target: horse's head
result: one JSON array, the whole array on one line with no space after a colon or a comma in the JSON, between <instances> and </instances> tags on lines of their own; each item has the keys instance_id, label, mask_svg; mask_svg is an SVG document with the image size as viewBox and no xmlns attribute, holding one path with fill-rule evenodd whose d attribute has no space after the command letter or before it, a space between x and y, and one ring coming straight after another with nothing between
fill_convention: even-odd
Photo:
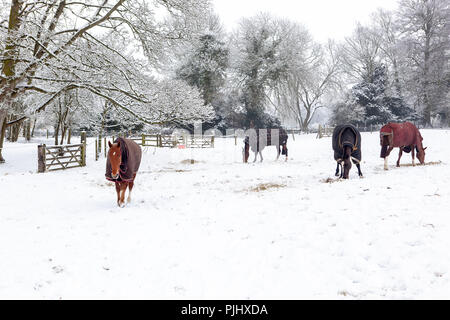
<instances>
[{"instance_id":1,"label":"horse's head","mask_svg":"<svg viewBox=\"0 0 450 320\"><path fill-rule=\"evenodd\" d=\"M344 151L343 162L344 162L343 169L342 178L345 179L349 179L349 173L352 166L351 157L352 150L351 147L347 146L344 147Z\"/></svg>"},{"instance_id":2,"label":"horse's head","mask_svg":"<svg viewBox=\"0 0 450 320\"><path fill-rule=\"evenodd\" d=\"M428 148L426 147L422 149L417 148L417 157L419 161L421 164L425 164L425 150Z\"/></svg>"},{"instance_id":3,"label":"horse's head","mask_svg":"<svg viewBox=\"0 0 450 320\"><path fill-rule=\"evenodd\" d=\"M245 143L243 149L242 147L243 162L246 163L248 162L249 154L249 143Z\"/></svg>"},{"instance_id":4,"label":"horse's head","mask_svg":"<svg viewBox=\"0 0 450 320\"><path fill-rule=\"evenodd\" d=\"M382 158L386 158L388 155L389 157L388 148L392 141L392 134L382 133L380 134L380 138L381 152L380 157Z\"/></svg>"},{"instance_id":5,"label":"horse's head","mask_svg":"<svg viewBox=\"0 0 450 320\"><path fill-rule=\"evenodd\" d=\"M120 142L112 144L111 142L108 142L109 148L108 157L111 164L111 176L114 180L119 178L119 174L120 166L122 161L120 145Z\"/></svg>"}]
</instances>

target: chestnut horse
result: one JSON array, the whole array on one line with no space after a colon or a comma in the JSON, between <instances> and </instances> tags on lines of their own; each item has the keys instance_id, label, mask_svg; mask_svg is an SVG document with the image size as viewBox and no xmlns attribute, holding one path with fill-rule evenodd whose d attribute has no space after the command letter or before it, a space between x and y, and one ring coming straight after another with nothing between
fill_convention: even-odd
<instances>
[{"instance_id":1,"label":"chestnut horse","mask_svg":"<svg viewBox=\"0 0 450 320\"><path fill-rule=\"evenodd\" d=\"M107 180L116 182L115 184L117 195L117 203L119 207L125 207L125 200L124 200L127 187L128 187L129 191L127 202L131 202L131 192L133 188L136 175L139 168L142 154L141 147L132 140L123 138L118 138L114 143L108 142L109 148L105 175Z\"/></svg>"},{"instance_id":2,"label":"chestnut horse","mask_svg":"<svg viewBox=\"0 0 450 320\"><path fill-rule=\"evenodd\" d=\"M381 128L380 133L380 145L382 146L380 157L384 159L384 169L388 171L388 157L393 149L398 146L399 150L399 156L397 162L397 167L400 167L400 161L403 152L411 152L412 158L412 165L415 166L415 152L417 152L417 158L421 164L425 164L425 150L428 149L423 147L422 142L423 139L417 127L412 122L406 122L402 123L389 123Z\"/></svg>"},{"instance_id":3,"label":"chestnut horse","mask_svg":"<svg viewBox=\"0 0 450 320\"><path fill-rule=\"evenodd\" d=\"M262 150L267 146L276 146L277 150L277 160L279 159L280 153L286 156L286 162L288 158L287 140L288 138L287 132L281 128L279 129L268 129L270 130L263 129L254 129L250 131L250 136L246 136L244 142L244 147L242 151L243 155L243 162L246 163L248 162L250 148L255 153L255 157L253 162L256 162L258 153L260 154L261 162L263 161Z\"/></svg>"}]
</instances>

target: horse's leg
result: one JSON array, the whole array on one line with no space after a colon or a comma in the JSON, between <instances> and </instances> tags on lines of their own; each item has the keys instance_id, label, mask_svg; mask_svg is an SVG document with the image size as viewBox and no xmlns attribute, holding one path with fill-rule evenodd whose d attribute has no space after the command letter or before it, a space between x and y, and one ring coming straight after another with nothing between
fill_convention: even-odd
<instances>
[{"instance_id":1,"label":"horse's leg","mask_svg":"<svg viewBox=\"0 0 450 320\"><path fill-rule=\"evenodd\" d=\"M125 195L128 184L129 183L123 182L120 187L120 207L124 207L125 205Z\"/></svg>"},{"instance_id":2,"label":"horse's leg","mask_svg":"<svg viewBox=\"0 0 450 320\"><path fill-rule=\"evenodd\" d=\"M127 200L128 203L132 202L131 201L131 194L134 184L134 180L133 180L128 183L129 193Z\"/></svg>"},{"instance_id":3,"label":"horse's leg","mask_svg":"<svg viewBox=\"0 0 450 320\"><path fill-rule=\"evenodd\" d=\"M356 163L357 169L358 169L358 173L359 177L363 177L363 175L360 167L360 163Z\"/></svg>"},{"instance_id":4,"label":"horse's leg","mask_svg":"<svg viewBox=\"0 0 450 320\"><path fill-rule=\"evenodd\" d=\"M411 147L412 152L411 150L412 160L412 165L415 166L415 147L413 144Z\"/></svg>"},{"instance_id":5,"label":"horse's leg","mask_svg":"<svg viewBox=\"0 0 450 320\"><path fill-rule=\"evenodd\" d=\"M394 147L389 146L388 151L387 149L386 155L384 159L384 170L388 170L388 158L390 154L390 153L393 149Z\"/></svg>"},{"instance_id":6,"label":"horse's leg","mask_svg":"<svg viewBox=\"0 0 450 320\"><path fill-rule=\"evenodd\" d=\"M255 152L255 157L253 162L256 162L257 158L258 152Z\"/></svg>"},{"instance_id":7,"label":"horse's leg","mask_svg":"<svg viewBox=\"0 0 450 320\"><path fill-rule=\"evenodd\" d=\"M400 160L402 156L403 150L403 149L401 146L399 149L399 157L397 163L397 165L395 166L400 167Z\"/></svg>"},{"instance_id":8,"label":"horse's leg","mask_svg":"<svg viewBox=\"0 0 450 320\"><path fill-rule=\"evenodd\" d=\"M337 162L336 173L335 171L335 176L339 176L339 172L340 164L341 163Z\"/></svg>"},{"instance_id":9,"label":"horse's leg","mask_svg":"<svg viewBox=\"0 0 450 320\"><path fill-rule=\"evenodd\" d=\"M117 195L117 203L119 207L120 205L120 184L119 182L115 182L115 186Z\"/></svg>"},{"instance_id":10,"label":"horse's leg","mask_svg":"<svg viewBox=\"0 0 450 320\"><path fill-rule=\"evenodd\" d=\"M261 162L263 162L263 158L262 153L260 150L259 152L261 160Z\"/></svg>"},{"instance_id":11,"label":"horse's leg","mask_svg":"<svg viewBox=\"0 0 450 320\"><path fill-rule=\"evenodd\" d=\"M281 153L281 145L277 145L276 148L277 146L277 156L276 160L278 160Z\"/></svg>"}]
</instances>

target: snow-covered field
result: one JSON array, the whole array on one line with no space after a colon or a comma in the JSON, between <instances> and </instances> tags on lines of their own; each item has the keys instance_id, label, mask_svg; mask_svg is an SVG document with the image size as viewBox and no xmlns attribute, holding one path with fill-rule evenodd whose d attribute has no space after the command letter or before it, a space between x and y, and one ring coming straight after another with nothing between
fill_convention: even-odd
<instances>
[{"instance_id":1,"label":"snow-covered field","mask_svg":"<svg viewBox=\"0 0 450 320\"><path fill-rule=\"evenodd\" d=\"M123 209L117 207L114 186L104 179L105 158L93 162L93 143L89 140L88 167L41 174L37 173L37 143L49 141L36 139L31 143L6 144L4 153L7 163L0 166L0 299L19 298L69 299L73 298L214 299L388 299L450 298L450 130L421 130L427 150L426 162L443 162L435 165L395 168L397 150L390 158L390 171L383 171L378 134L362 133L364 179L358 179L355 165L348 181L326 183L327 178L334 178L335 167L330 138L318 139L313 135L289 136L289 162L275 161L275 147L264 149L264 163L242 164L241 142L234 146L234 139L217 139L215 149L145 149L140 171L136 179L132 203ZM402 164L411 164L411 156L405 153ZM195 164L184 160L195 159Z\"/></svg>"}]
</instances>

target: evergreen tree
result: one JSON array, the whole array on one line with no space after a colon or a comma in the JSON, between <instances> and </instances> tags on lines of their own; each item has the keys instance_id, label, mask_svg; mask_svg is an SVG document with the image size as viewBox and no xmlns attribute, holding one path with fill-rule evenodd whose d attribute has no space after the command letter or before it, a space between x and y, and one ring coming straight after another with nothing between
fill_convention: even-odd
<instances>
[{"instance_id":1,"label":"evergreen tree","mask_svg":"<svg viewBox=\"0 0 450 320\"><path fill-rule=\"evenodd\" d=\"M358 125L375 125L390 122L414 121L418 120L418 116L413 109L407 106L402 98L390 96L387 89L389 84L387 73L387 68L382 64L378 64L370 75L365 76L363 80L351 88L350 93L344 105L338 104L335 108L332 119L337 124L341 124L343 120ZM340 115L345 112L346 116Z\"/></svg>"}]
</instances>

